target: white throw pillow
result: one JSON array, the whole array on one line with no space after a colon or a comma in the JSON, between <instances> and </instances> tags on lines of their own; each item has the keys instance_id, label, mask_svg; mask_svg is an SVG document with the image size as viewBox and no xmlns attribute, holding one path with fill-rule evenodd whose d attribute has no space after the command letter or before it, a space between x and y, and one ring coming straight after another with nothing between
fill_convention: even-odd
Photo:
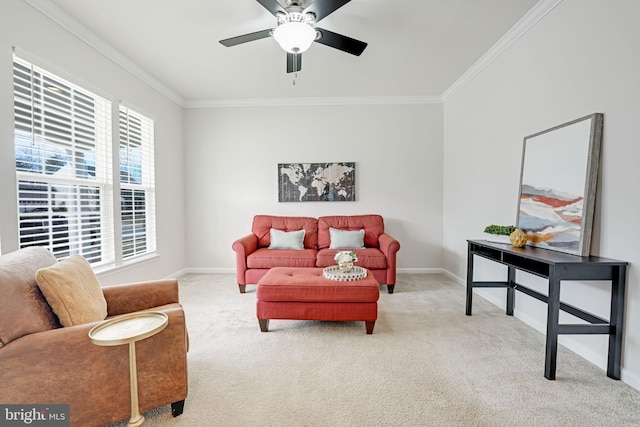
<instances>
[{"instance_id":1,"label":"white throw pillow","mask_svg":"<svg viewBox=\"0 0 640 427\"><path fill-rule=\"evenodd\" d=\"M281 249L304 250L304 243L305 229L302 230L287 232L271 228L270 231L270 244L269 249Z\"/></svg>"},{"instance_id":2,"label":"white throw pillow","mask_svg":"<svg viewBox=\"0 0 640 427\"><path fill-rule=\"evenodd\" d=\"M351 231L336 229L329 227L330 237L330 249L360 249L364 248L364 229Z\"/></svg>"}]
</instances>

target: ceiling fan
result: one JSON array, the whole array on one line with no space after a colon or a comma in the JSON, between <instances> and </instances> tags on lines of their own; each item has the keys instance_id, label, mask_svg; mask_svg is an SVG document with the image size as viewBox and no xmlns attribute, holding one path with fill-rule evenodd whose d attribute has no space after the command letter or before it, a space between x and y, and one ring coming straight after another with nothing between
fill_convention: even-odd
<instances>
[{"instance_id":1,"label":"ceiling fan","mask_svg":"<svg viewBox=\"0 0 640 427\"><path fill-rule=\"evenodd\" d=\"M219 42L223 45L229 47L265 38L272 36L287 53L287 73L301 71L301 58L303 53L315 42L355 55L360 56L366 47L367 43L317 27L315 24L351 0L317 0L310 2L306 0L286 0L286 7L282 5L276 0L257 0L261 5L277 18L277 26L272 29L268 29L222 40Z\"/></svg>"}]
</instances>

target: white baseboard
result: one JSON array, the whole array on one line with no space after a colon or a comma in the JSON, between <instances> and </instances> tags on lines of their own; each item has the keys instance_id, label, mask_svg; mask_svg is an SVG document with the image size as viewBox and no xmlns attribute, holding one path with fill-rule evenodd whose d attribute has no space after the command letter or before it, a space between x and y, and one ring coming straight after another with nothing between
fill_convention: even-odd
<instances>
[{"instance_id":1,"label":"white baseboard","mask_svg":"<svg viewBox=\"0 0 640 427\"><path fill-rule=\"evenodd\" d=\"M188 273L187 269L182 269L165 277L163 278L166 279L176 279L183 275Z\"/></svg>"},{"instance_id":2,"label":"white baseboard","mask_svg":"<svg viewBox=\"0 0 640 427\"><path fill-rule=\"evenodd\" d=\"M203 268L191 267L189 268L185 268L168 276L167 278L177 278L183 275L188 274L233 274L236 272L235 268Z\"/></svg>"},{"instance_id":3,"label":"white baseboard","mask_svg":"<svg viewBox=\"0 0 640 427\"><path fill-rule=\"evenodd\" d=\"M462 278L456 275L445 269L443 269L442 273L450 279L457 283L461 285L466 286L466 281Z\"/></svg>"},{"instance_id":4,"label":"white baseboard","mask_svg":"<svg viewBox=\"0 0 640 427\"><path fill-rule=\"evenodd\" d=\"M637 390L640 390L640 377L622 368L621 371L621 381L622 381Z\"/></svg>"},{"instance_id":5,"label":"white baseboard","mask_svg":"<svg viewBox=\"0 0 640 427\"><path fill-rule=\"evenodd\" d=\"M441 268L399 268L395 271L398 273L419 274L421 273L424 274L443 274L444 270Z\"/></svg>"},{"instance_id":6,"label":"white baseboard","mask_svg":"<svg viewBox=\"0 0 640 427\"><path fill-rule=\"evenodd\" d=\"M234 274L236 273L236 269L234 268L188 268L186 273L199 274Z\"/></svg>"}]
</instances>

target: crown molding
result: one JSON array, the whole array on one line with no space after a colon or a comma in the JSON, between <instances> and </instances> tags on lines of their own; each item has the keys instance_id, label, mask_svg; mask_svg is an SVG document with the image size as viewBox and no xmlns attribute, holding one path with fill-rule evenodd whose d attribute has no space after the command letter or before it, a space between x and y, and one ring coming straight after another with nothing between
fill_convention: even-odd
<instances>
[{"instance_id":1,"label":"crown molding","mask_svg":"<svg viewBox=\"0 0 640 427\"><path fill-rule=\"evenodd\" d=\"M442 98L438 96L371 96L369 97L304 97L282 98L263 98L231 99L203 100L187 100L184 105L184 108L220 108L241 107L306 106L328 106L351 105L393 105L438 104L442 103Z\"/></svg>"},{"instance_id":2,"label":"crown molding","mask_svg":"<svg viewBox=\"0 0 640 427\"><path fill-rule=\"evenodd\" d=\"M179 95L147 72L130 59L117 50L89 29L73 18L49 0L23 0L26 2L62 27L124 69L151 87L155 90L180 106L184 106L185 100Z\"/></svg>"},{"instance_id":3,"label":"crown molding","mask_svg":"<svg viewBox=\"0 0 640 427\"><path fill-rule=\"evenodd\" d=\"M441 95L442 101L446 101L477 76L483 70L495 60L539 21L563 0L541 0L525 15L502 37L481 57Z\"/></svg>"}]
</instances>

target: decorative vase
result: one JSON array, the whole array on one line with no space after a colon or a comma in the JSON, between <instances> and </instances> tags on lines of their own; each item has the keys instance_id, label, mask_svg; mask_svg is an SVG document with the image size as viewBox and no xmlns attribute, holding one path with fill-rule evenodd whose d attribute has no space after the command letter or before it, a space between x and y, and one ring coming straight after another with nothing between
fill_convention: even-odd
<instances>
[{"instance_id":1,"label":"decorative vase","mask_svg":"<svg viewBox=\"0 0 640 427\"><path fill-rule=\"evenodd\" d=\"M522 230L521 229L517 229L512 233L510 234L509 239L511 243L514 247L523 247L526 245L527 241L527 237L526 233Z\"/></svg>"},{"instance_id":2,"label":"decorative vase","mask_svg":"<svg viewBox=\"0 0 640 427\"><path fill-rule=\"evenodd\" d=\"M353 268L353 262L343 262L338 264L341 272L346 273L350 273Z\"/></svg>"}]
</instances>

